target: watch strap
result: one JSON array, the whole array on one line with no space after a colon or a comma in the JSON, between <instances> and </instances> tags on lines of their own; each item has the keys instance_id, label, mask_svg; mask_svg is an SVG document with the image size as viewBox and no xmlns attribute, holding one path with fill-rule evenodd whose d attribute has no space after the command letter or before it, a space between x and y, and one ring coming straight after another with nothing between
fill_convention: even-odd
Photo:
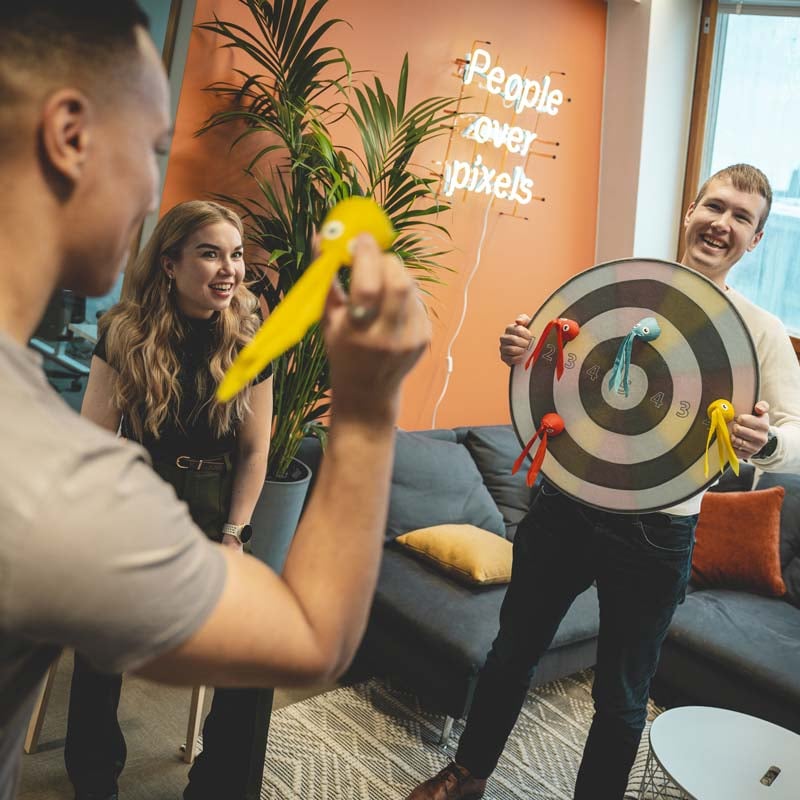
<instances>
[{"instance_id":1,"label":"watch strap","mask_svg":"<svg viewBox=\"0 0 800 800\"><path fill-rule=\"evenodd\" d=\"M237 539L242 544L241 533L246 526L246 524L240 524L240 525L229 523L225 523L222 527L222 534L231 536Z\"/></svg>"},{"instance_id":2,"label":"watch strap","mask_svg":"<svg viewBox=\"0 0 800 800\"><path fill-rule=\"evenodd\" d=\"M763 447L750 458L760 459L767 458L773 455L777 447L778 441L777 434L770 428L767 434L767 441Z\"/></svg>"}]
</instances>

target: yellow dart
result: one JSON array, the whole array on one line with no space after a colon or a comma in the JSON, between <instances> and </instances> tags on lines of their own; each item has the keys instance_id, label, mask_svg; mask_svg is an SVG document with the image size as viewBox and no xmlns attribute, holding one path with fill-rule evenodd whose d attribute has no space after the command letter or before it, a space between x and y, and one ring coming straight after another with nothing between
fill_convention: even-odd
<instances>
[{"instance_id":1,"label":"yellow dart","mask_svg":"<svg viewBox=\"0 0 800 800\"><path fill-rule=\"evenodd\" d=\"M262 325L251 342L242 349L226 373L216 392L217 400L227 402L246 386L265 366L301 340L309 328L322 317L326 299L332 281L341 266L350 266L355 238L362 233L371 233L382 250L388 249L397 236L387 215L373 199L361 197L351 197L340 202L328 213L321 228L320 256L312 262L301 277Z\"/></svg>"},{"instance_id":2,"label":"yellow dart","mask_svg":"<svg viewBox=\"0 0 800 800\"><path fill-rule=\"evenodd\" d=\"M717 399L708 406L707 413L711 422L705 452L704 469L705 477L709 477L708 452L712 438L716 432L720 466L720 471L724 471L725 464L729 462L735 474L739 475L739 462L732 445L727 425L734 417L734 410L731 402L721 399Z\"/></svg>"}]
</instances>

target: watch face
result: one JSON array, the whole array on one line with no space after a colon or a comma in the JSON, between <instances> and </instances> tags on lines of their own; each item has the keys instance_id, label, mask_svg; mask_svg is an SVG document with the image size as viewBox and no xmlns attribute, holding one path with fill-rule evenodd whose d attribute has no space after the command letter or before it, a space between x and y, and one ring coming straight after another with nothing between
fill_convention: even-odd
<instances>
[{"instance_id":1,"label":"watch face","mask_svg":"<svg viewBox=\"0 0 800 800\"><path fill-rule=\"evenodd\" d=\"M242 543L247 543L251 539L252 535L252 526L249 524L244 525L239 534L239 538Z\"/></svg>"}]
</instances>

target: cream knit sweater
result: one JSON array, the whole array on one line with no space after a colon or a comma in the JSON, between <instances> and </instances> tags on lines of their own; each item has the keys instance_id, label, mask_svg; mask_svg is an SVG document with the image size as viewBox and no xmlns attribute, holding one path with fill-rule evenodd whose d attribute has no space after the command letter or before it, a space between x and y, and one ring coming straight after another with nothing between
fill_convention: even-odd
<instances>
[{"instance_id":1,"label":"cream knit sweater","mask_svg":"<svg viewBox=\"0 0 800 800\"><path fill-rule=\"evenodd\" d=\"M759 398L769 403L770 428L778 437L777 448L771 456L763 459L752 459L753 465L764 471L800 473L800 365L783 324L778 318L753 303L734 289L728 288L727 294L747 325L755 346L760 369L761 384ZM703 492L694 497L663 511L677 515L686 515L699 513Z\"/></svg>"}]
</instances>

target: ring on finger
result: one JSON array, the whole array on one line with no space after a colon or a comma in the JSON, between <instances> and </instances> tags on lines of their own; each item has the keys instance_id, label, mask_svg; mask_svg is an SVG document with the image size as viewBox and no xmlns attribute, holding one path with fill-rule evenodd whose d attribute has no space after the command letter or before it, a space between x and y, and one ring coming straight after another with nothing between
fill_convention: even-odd
<instances>
[{"instance_id":1,"label":"ring on finger","mask_svg":"<svg viewBox=\"0 0 800 800\"><path fill-rule=\"evenodd\" d=\"M378 314L378 310L376 307L357 304L351 302L348 306L348 314L352 323L363 325L367 324L376 318Z\"/></svg>"}]
</instances>

